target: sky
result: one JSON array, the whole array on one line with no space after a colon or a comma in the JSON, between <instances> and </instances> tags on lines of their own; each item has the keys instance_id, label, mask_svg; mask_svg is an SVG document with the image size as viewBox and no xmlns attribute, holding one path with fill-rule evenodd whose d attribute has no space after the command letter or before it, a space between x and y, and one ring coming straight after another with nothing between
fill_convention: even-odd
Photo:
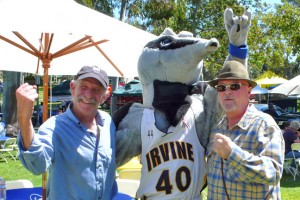
<instances>
[{"instance_id":1,"label":"sky","mask_svg":"<svg viewBox=\"0 0 300 200\"><path fill-rule=\"evenodd\" d=\"M270 4L273 3L281 3L281 0L266 0L264 1Z\"/></svg>"}]
</instances>

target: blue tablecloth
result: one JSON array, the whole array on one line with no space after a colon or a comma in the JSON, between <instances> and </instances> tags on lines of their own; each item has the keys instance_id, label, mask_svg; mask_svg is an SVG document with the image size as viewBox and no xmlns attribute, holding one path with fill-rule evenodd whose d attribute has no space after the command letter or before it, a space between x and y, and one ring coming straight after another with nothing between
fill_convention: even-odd
<instances>
[{"instance_id":1,"label":"blue tablecloth","mask_svg":"<svg viewBox=\"0 0 300 200\"><path fill-rule=\"evenodd\" d=\"M7 190L6 192L6 196L7 196L6 200L42 200L42 188L40 187L36 188L27 188L17 189Z\"/></svg>"},{"instance_id":2,"label":"blue tablecloth","mask_svg":"<svg viewBox=\"0 0 300 200\"><path fill-rule=\"evenodd\" d=\"M6 196L7 196L6 200L42 200L42 188L40 187L36 187L38 188L27 188L17 189L7 190L6 192ZM128 195L121 193L120 193L112 200L133 200L131 199L133 198Z\"/></svg>"}]
</instances>

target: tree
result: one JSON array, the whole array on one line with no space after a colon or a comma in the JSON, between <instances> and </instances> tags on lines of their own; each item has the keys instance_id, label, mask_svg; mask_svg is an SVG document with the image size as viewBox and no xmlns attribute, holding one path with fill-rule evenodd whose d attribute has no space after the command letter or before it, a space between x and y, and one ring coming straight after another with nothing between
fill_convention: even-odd
<instances>
[{"instance_id":1,"label":"tree","mask_svg":"<svg viewBox=\"0 0 300 200\"><path fill-rule=\"evenodd\" d=\"M243 0L239 1L225 0L216 0L212 1L206 0L149 0L141 1L137 0L131 2L130 8L135 8L131 10L127 10L127 17L126 21L145 30L149 31L157 35L161 34L166 27L171 27L177 34L179 31L186 30L192 32L196 37L209 38L215 37L221 42L221 48L207 59L205 65L207 70L205 74L206 79L210 79L214 77L221 67L224 61L227 51L228 37L225 29L224 28L223 16L224 10L228 7L233 8L234 12L238 14L242 14L245 7L254 6L259 2L259 0L251 1Z\"/></svg>"},{"instance_id":2,"label":"tree","mask_svg":"<svg viewBox=\"0 0 300 200\"><path fill-rule=\"evenodd\" d=\"M265 62L268 65L270 70L277 74L281 74L284 78L292 78L296 75L291 73L296 71L294 66L298 66L299 55L298 50L300 46L300 37L298 33L300 25L300 20L299 15L300 13L298 1L283 1L283 4L276 4L273 9L265 5L260 7L260 10L256 13L254 26L251 27L251 46L250 61L251 65L255 70L255 76L259 75L258 73Z\"/></svg>"},{"instance_id":3,"label":"tree","mask_svg":"<svg viewBox=\"0 0 300 200\"><path fill-rule=\"evenodd\" d=\"M17 109L16 105L17 105L16 101L15 92L18 87L19 87L20 83L20 73L18 72L14 72L4 71L3 74L3 95L3 105L2 109L3 117L2 115L2 120L8 127L8 125L18 127L17 122Z\"/></svg>"},{"instance_id":4,"label":"tree","mask_svg":"<svg viewBox=\"0 0 300 200\"><path fill-rule=\"evenodd\" d=\"M107 0L75 0L76 2L100 12L105 13L105 14L111 16L112 18L114 14L114 10L116 6L117 5L113 3L115 2L119 2L116 0L111 0L113 1Z\"/></svg>"}]
</instances>

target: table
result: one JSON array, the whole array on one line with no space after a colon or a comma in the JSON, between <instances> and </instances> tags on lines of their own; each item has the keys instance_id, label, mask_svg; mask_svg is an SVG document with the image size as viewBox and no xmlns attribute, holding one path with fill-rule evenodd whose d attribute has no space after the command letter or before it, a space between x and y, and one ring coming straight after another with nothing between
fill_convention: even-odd
<instances>
[{"instance_id":1,"label":"table","mask_svg":"<svg viewBox=\"0 0 300 200\"><path fill-rule=\"evenodd\" d=\"M42 189L41 187L37 187L35 188L27 188L15 189L7 190L6 193L6 200L42 200Z\"/></svg>"},{"instance_id":2,"label":"table","mask_svg":"<svg viewBox=\"0 0 300 200\"><path fill-rule=\"evenodd\" d=\"M15 189L7 190L6 193L6 200L42 200L42 188L40 187L36 187L34 188L27 188ZM128 195L122 193L118 193L116 197L112 200L133 200L131 199L133 198Z\"/></svg>"}]
</instances>

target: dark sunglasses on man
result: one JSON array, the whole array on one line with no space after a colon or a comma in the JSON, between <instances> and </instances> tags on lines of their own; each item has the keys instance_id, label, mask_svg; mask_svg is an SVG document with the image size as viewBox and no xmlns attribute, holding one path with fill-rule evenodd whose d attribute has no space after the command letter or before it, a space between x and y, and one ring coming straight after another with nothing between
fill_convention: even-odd
<instances>
[{"instance_id":1,"label":"dark sunglasses on man","mask_svg":"<svg viewBox=\"0 0 300 200\"><path fill-rule=\"evenodd\" d=\"M240 89L241 85L245 85L247 86L246 84L238 83L233 83L229 85L222 84L218 85L215 86L215 87L218 92L222 92L226 91L227 88L231 88L229 89L235 91Z\"/></svg>"}]
</instances>

